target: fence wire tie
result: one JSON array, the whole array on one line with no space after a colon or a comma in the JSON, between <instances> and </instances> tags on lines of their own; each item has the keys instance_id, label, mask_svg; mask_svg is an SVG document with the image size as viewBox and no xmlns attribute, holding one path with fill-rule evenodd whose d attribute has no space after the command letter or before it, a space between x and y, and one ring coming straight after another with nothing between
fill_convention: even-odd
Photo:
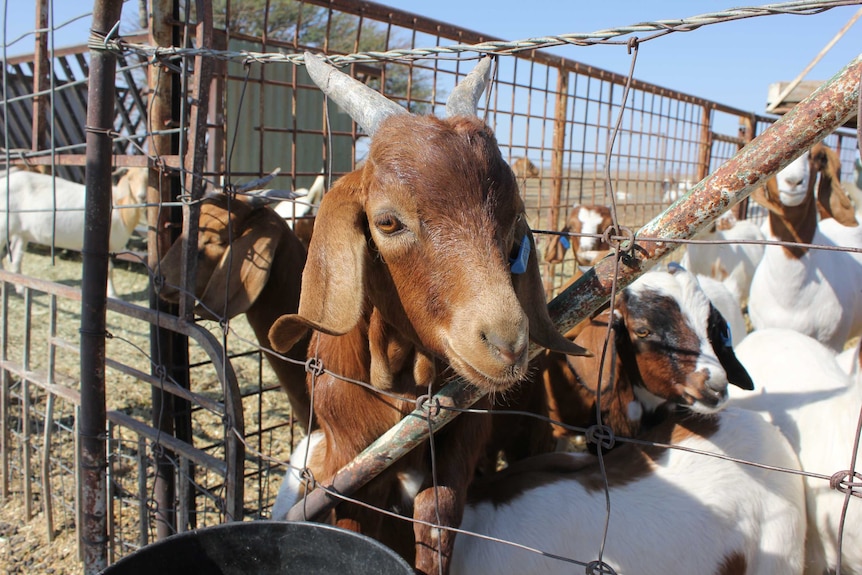
<instances>
[{"instance_id":1,"label":"fence wire tie","mask_svg":"<svg viewBox=\"0 0 862 575\"><path fill-rule=\"evenodd\" d=\"M154 52L150 61L151 66L160 66L165 68L178 74L184 74L183 70L179 65L173 64L167 56Z\"/></svg>"},{"instance_id":2,"label":"fence wire tie","mask_svg":"<svg viewBox=\"0 0 862 575\"><path fill-rule=\"evenodd\" d=\"M591 562L586 565L585 572L586 575L617 575L615 570L611 566L606 563L602 561L597 560Z\"/></svg>"},{"instance_id":3,"label":"fence wire tie","mask_svg":"<svg viewBox=\"0 0 862 575\"><path fill-rule=\"evenodd\" d=\"M437 417L443 409L438 397L432 397L426 394L416 398L416 409L420 409L427 412L430 417Z\"/></svg>"},{"instance_id":4,"label":"fence wire tie","mask_svg":"<svg viewBox=\"0 0 862 575\"><path fill-rule=\"evenodd\" d=\"M606 450L609 450L613 448L615 444L615 438L613 430L610 426L604 425L592 425L586 429L585 435L587 440L591 443L595 444Z\"/></svg>"},{"instance_id":5,"label":"fence wire tie","mask_svg":"<svg viewBox=\"0 0 862 575\"><path fill-rule=\"evenodd\" d=\"M156 293L160 293L165 286L166 280L164 274L154 274L150 277L153 285L153 288Z\"/></svg>"},{"instance_id":6,"label":"fence wire tie","mask_svg":"<svg viewBox=\"0 0 862 575\"><path fill-rule=\"evenodd\" d=\"M311 357L306 360L305 364L305 371L310 374L314 377L318 377L324 373L324 366L323 361L319 358L315 357Z\"/></svg>"},{"instance_id":7,"label":"fence wire tie","mask_svg":"<svg viewBox=\"0 0 862 575\"><path fill-rule=\"evenodd\" d=\"M108 338L108 331L91 330L83 328L79 328L78 331L79 334L85 336L99 337L103 337Z\"/></svg>"},{"instance_id":8,"label":"fence wire tie","mask_svg":"<svg viewBox=\"0 0 862 575\"><path fill-rule=\"evenodd\" d=\"M615 224L608 227L602 234L602 240L607 244L626 266L633 268L636 264L633 253L637 246L636 245L634 233L630 228Z\"/></svg>"},{"instance_id":9,"label":"fence wire tie","mask_svg":"<svg viewBox=\"0 0 862 575\"><path fill-rule=\"evenodd\" d=\"M119 133L110 128L103 128L86 125L84 128L86 133L90 133L100 135L105 135L113 139L114 138L121 137Z\"/></svg>"},{"instance_id":10,"label":"fence wire tie","mask_svg":"<svg viewBox=\"0 0 862 575\"><path fill-rule=\"evenodd\" d=\"M848 493L853 496L862 498L862 481L851 481L847 479L851 477L857 480L862 480L862 473L858 472L851 473L848 469L833 474L830 479L830 488L845 494Z\"/></svg>"},{"instance_id":11,"label":"fence wire tie","mask_svg":"<svg viewBox=\"0 0 862 575\"><path fill-rule=\"evenodd\" d=\"M119 28L121 23L118 19L106 35L99 31L91 29L89 33L89 38L87 44L89 49L101 51L121 51L121 46L122 42L118 34Z\"/></svg>"},{"instance_id":12,"label":"fence wire tie","mask_svg":"<svg viewBox=\"0 0 862 575\"><path fill-rule=\"evenodd\" d=\"M317 484L317 482L313 472L309 467L304 467L299 470L299 477L305 486L307 491L310 492Z\"/></svg>"}]
</instances>

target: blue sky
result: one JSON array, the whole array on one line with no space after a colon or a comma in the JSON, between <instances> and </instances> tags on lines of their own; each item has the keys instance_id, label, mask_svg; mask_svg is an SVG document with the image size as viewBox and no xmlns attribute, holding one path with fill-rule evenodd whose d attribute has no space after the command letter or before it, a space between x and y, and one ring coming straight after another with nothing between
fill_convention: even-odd
<instances>
[{"instance_id":1,"label":"blue sky","mask_svg":"<svg viewBox=\"0 0 862 575\"><path fill-rule=\"evenodd\" d=\"M635 76L642 80L749 111L764 113L768 88L771 83L792 80L807 66L859 9L859 5L835 8L813 16L774 15L712 25L687 33L676 33L641 44ZM568 0L439 0L419 2L415 0L390 0L384 4L506 40L518 40L542 36L590 32L648 21L691 17L741 6L762 6L765 2L740 3L720 0L606 0L602 1ZM630 59L625 46L564 46L548 50L565 57L622 74L628 74ZM862 52L862 22L861 18L807 76L807 80L823 80L831 77ZM3 26L6 42L32 31L35 12L34 0L3 1L4 13L9 13L8 26ZM54 32L55 46L60 47L86 43L89 19L85 18ZM54 5L54 20L58 25L90 11L91 3L64 1ZM7 48L7 56L32 52L32 35ZM137 2L128 2L124 12L136 12Z\"/></svg>"}]
</instances>

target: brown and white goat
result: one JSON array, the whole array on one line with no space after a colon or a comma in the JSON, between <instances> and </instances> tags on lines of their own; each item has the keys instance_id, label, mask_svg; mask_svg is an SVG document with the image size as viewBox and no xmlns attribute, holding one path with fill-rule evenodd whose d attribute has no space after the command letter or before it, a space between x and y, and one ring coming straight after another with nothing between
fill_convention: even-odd
<instances>
[{"instance_id":1,"label":"brown and white goat","mask_svg":"<svg viewBox=\"0 0 862 575\"><path fill-rule=\"evenodd\" d=\"M665 416L665 410L682 406L697 413L710 414L720 409L728 399L727 387L729 383L745 389L753 389L752 381L734 354L727 323L707 297L694 274L676 266L668 271L649 271L621 292L615 308L579 324L568 334L577 344L592 351L592 357L574 357L546 351L536 359L536 366L544 381L551 419L573 426L586 428L597 423L596 404L600 401L602 423L608 426L617 434L631 437L636 436L648 421ZM553 434L559 439L569 438L571 433L557 426ZM606 339L609 344L604 354Z\"/></svg>"},{"instance_id":2,"label":"brown and white goat","mask_svg":"<svg viewBox=\"0 0 862 575\"><path fill-rule=\"evenodd\" d=\"M782 170L754 193L755 200L770 211L764 232L768 239L785 241L803 245L766 245L762 259L753 276L748 306L750 318L755 329L774 327L793 329L810 336L839 352L843 350L846 342L862 333L862 253L815 249L807 244L833 247L862 248L862 226L845 224L846 219L833 212L833 217L818 218L818 212L825 209L815 196L815 177L820 167L829 165L826 147L817 144ZM821 173L820 188L828 187L833 199L843 192L834 186L835 179ZM826 204L835 205L830 199Z\"/></svg>"},{"instance_id":3,"label":"brown and white goat","mask_svg":"<svg viewBox=\"0 0 862 575\"><path fill-rule=\"evenodd\" d=\"M197 269L195 295L199 302L194 311L203 318L215 320L234 317L244 313L261 347L270 350L269 331L273 323L284 314L296 313L299 304L302 272L306 259L306 250L282 217L267 205L267 198L260 196L230 196L220 191L207 194L200 206ZM295 363L268 353L266 357L288 397L293 415L304 428L309 424L310 404L305 381L305 364L308 338L283 351ZM160 262L164 283L159 296L168 301L178 302L182 255L185 250L184 235L176 240Z\"/></svg>"},{"instance_id":4,"label":"brown and white goat","mask_svg":"<svg viewBox=\"0 0 862 575\"><path fill-rule=\"evenodd\" d=\"M613 225L612 213L607 206L595 205L579 205L574 206L569 214L566 224L560 231L561 235L551 235L545 250L545 261L553 264L562 262L570 246L575 256L577 264L591 266L611 249L608 243L600 236Z\"/></svg>"},{"instance_id":5,"label":"brown and white goat","mask_svg":"<svg viewBox=\"0 0 862 575\"><path fill-rule=\"evenodd\" d=\"M436 392L446 380L458 375L489 395L504 392L528 377L529 342L576 354L583 351L558 333L549 318L532 237L513 172L503 160L491 129L476 116L476 104L485 84L491 61L486 58L452 93L447 104L448 117L416 116L312 55L305 54L307 70L316 84L372 136L365 165L339 179L321 200L304 273L299 313L281 318L269 332L276 351L289 348L310 328L314 330L308 356L318 358L327 372L310 378L314 416L326 438L326 456L314 475L322 484L416 407L416 397ZM356 529L379 539L415 563L417 571L428 574L447 573L454 535L431 528L428 524L459 525L468 486L489 440L490 417L470 414L460 416L433 436L436 475L432 477L431 446L418 447L352 495L360 500L417 519L412 533L401 521L344 501L335 509L337 525ZM340 377L371 383L373 390L344 381Z\"/></svg>"}]
</instances>

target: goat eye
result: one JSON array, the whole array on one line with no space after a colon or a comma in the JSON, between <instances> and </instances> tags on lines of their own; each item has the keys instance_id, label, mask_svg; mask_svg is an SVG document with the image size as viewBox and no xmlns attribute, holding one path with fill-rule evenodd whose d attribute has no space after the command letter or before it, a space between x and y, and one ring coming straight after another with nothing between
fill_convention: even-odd
<instances>
[{"instance_id":1,"label":"goat eye","mask_svg":"<svg viewBox=\"0 0 862 575\"><path fill-rule=\"evenodd\" d=\"M635 335L639 338L645 338L649 336L651 332L648 328L644 327L639 327L634 330Z\"/></svg>"},{"instance_id":2,"label":"goat eye","mask_svg":"<svg viewBox=\"0 0 862 575\"><path fill-rule=\"evenodd\" d=\"M383 233L389 235L396 233L402 229L403 229L403 225L398 218L391 214L382 214L375 218L374 223L378 230Z\"/></svg>"}]
</instances>

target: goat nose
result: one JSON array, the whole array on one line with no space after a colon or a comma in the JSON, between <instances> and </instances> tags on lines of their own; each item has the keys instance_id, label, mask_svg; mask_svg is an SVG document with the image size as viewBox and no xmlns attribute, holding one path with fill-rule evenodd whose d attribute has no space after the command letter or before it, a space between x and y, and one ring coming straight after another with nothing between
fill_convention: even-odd
<instances>
[{"instance_id":1,"label":"goat nose","mask_svg":"<svg viewBox=\"0 0 862 575\"><path fill-rule=\"evenodd\" d=\"M510 341L500 335L484 333L483 338L489 347L498 353L502 361L509 365L518 365L523 362L526 356L528 344L527 338L519 337L514 341Z\"/></svg>"}]
</instances>

